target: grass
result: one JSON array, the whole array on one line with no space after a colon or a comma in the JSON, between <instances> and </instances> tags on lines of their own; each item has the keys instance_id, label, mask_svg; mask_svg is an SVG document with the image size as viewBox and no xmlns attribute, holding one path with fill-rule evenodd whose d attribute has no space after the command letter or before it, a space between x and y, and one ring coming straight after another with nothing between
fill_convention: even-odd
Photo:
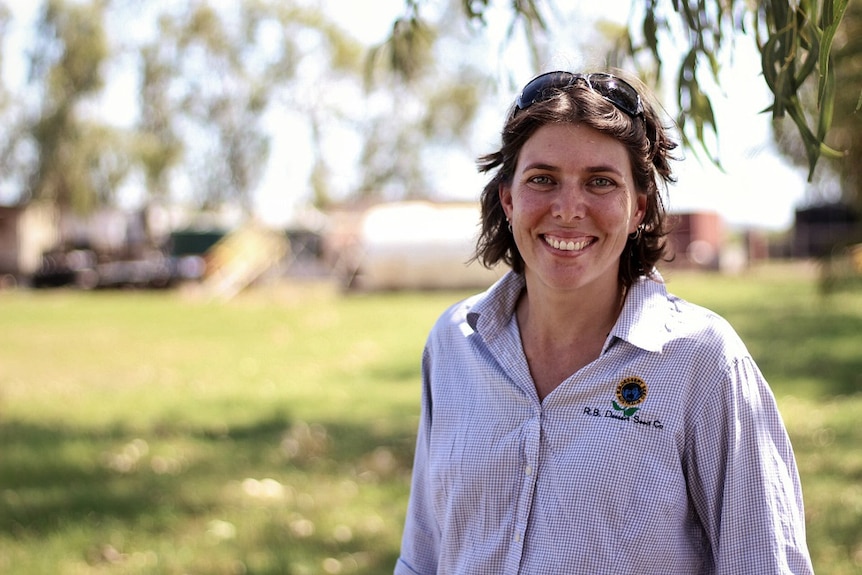
<instances>
[{"instance_id":1,"label":"grass","mask_svg":"<svg viewBox=\"0 0 862 575\"><path fill-rule=\"evenodd\" d=\"M426 333L439 313L463 293L407 293L343 296L324 285L282 285L258 289L226 304L206 301L188 292L5 292L0 300L0 572L16 574L245 574L391 573L397 554L406 503L419 396L419 360ZM862 292L837 291L824 298L818 291L816 277L802 268L769 268L737 276L666 274L673 292L718 311L738 328L774 388L796 449L805 492L809 542L818 574L856 574L862 567L862 353Z\"/></svg>"}]
</instances>

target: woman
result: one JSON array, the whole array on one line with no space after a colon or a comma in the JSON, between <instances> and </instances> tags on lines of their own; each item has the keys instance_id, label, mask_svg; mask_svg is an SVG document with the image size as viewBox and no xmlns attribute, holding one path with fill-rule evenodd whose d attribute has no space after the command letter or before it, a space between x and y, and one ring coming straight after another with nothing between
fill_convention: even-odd
<instances>
[{"instance_id":1,"label":"woman","mask_svg":"<svg viewBox=\"0 0 862 575\"><path fill-rule=\"evenodd\" d=\"M503 261L513 269L486 292L459 303L442 315L430 334L423 357L422 416L418 434L410 502L396 574L634 573L649 574L812 573L805 537L801 489L792 450L772 394L748 351L730 326L715 314L669 295L654 265L664 255L665 215L658 188L672 180L669 162L675 146L651 104L630 83L611 75L550 72L528 82L507 118L499 151L480 158L480 170L494 173L482 194L482 229L476 257L488 267Z\"/></svg>"}]
</instances>

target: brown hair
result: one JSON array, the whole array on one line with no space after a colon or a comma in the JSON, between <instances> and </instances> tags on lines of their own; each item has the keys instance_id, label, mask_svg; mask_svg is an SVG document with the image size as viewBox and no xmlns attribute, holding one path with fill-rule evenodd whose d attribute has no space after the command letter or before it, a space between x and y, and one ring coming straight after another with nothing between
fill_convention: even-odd
<instances>
[{"instance_id":1,"label":"brown hair","mask_svg":"<svg viewBox=\"0 0 862 575\"><path fill-rule=\"evenodd\" d=\"M487 173L496 170L481 193L481 229L474 258L489 268L502 261L518 273L524 273L524 261L508 228L508 224L499 196L500 184L511 184L520 151L527 140L541 127L547 124L566 123L585 125L617 139L627 148L637 191L647 196L647 207L636 238L630 236L620 261L619 278L622 285L629 288L639 276L650 272L665 253L668 230L666 211L658 188L659 182L666 187L669 182L675 181L669 163L673 158L670 153L677 147L651 104L644 99L644 88L639 89L644 106L644 114L633 117L622 111L581 82L576 82L543 101L536 102L521 111L513 106L502 131L502 145L498 151L481 156L477 163L480 172Z\"/></svg>"}]
</instances>

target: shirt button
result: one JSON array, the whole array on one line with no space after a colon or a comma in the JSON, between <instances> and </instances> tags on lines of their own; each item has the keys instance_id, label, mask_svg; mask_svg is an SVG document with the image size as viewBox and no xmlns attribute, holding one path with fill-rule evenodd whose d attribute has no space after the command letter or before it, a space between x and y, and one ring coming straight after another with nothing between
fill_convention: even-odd
<instances>
[{"instance_id":1,"label":"shirt button","mask_svg":"<svg viewBox=\"0 0 862 575\"><path fill-rule=\"evenodd\" d=\"M521 538L521 537L520 533L516 533L514 537L514 541L517 543L520 542Z\"/></svg>"},{"instance_id":2,"label":"shirt button","mask_svg":"<svg viewBox=\"0 0 862 575\"><path fill-rule=\"evenodd\" d=\"M529 465L527 465L524 470L525 474L525 475L529 476L531 475L533 470L531 466Z\"/></svg>"}]
</instances>

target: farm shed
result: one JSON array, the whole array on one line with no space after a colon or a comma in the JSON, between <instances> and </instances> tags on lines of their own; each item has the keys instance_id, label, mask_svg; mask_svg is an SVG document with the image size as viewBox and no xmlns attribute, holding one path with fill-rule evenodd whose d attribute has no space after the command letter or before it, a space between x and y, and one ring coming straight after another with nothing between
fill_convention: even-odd
<instances>
[{"instance_id":1,"label":"farm shed","mask_svg":"<svg viewBox=\"0 0 862 575\"><path fill-rule=\"evenodd\" d=\"M36 202L23 206L0 207L0 276L10 276L20 281L33 275L40 267L43 253L57 244L59 231L57 210L50 204Z\"/></svg>"}]
</instances>

